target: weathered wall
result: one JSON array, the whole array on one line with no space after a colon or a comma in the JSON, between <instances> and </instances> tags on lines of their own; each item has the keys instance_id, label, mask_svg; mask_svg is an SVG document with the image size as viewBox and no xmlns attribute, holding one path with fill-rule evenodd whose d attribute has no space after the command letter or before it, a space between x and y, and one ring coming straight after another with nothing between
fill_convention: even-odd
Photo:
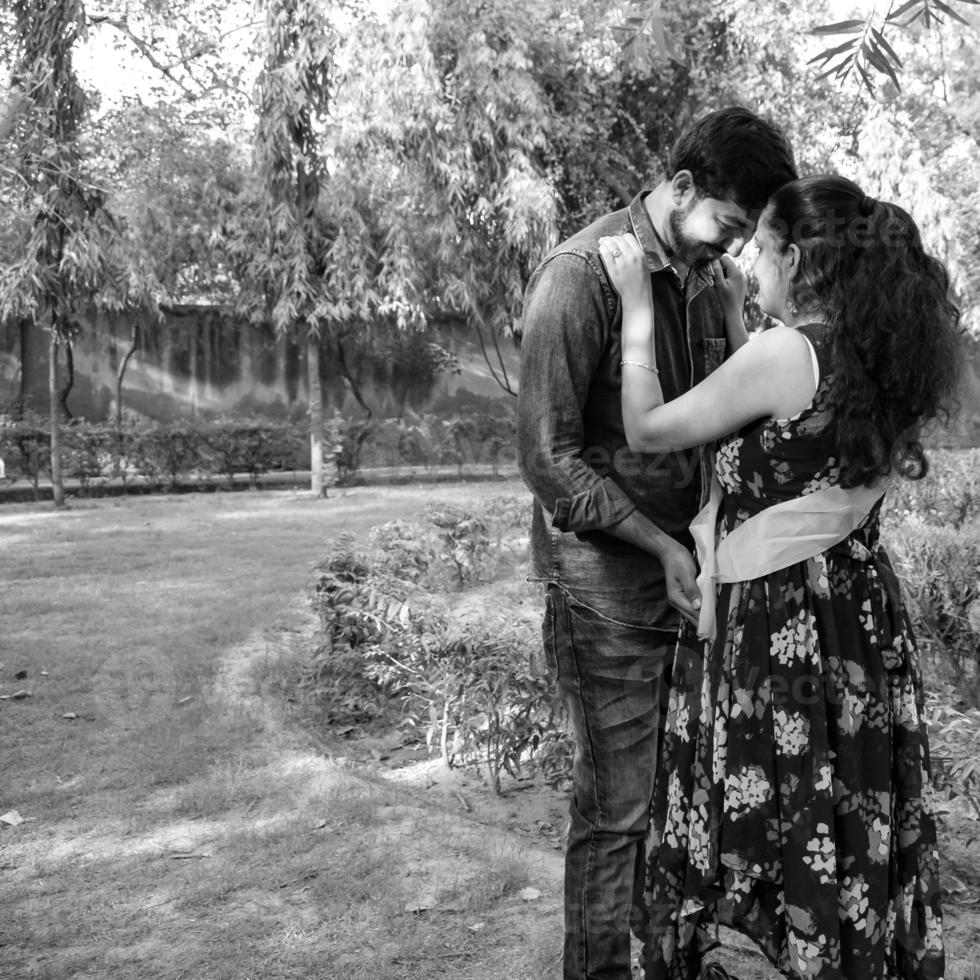
<instances>
[{"instance_id":1,"label":"weathered wall","mask_svg":"<svg viewBox=\"0 0 980 980\"><path fill-rule=\"evenodd\" d=\"M256 413L274 417L301 417L307 410L305 346L212 308L170 309L163 323L152 327L126 369L123 405L157 420L225 413ZM426 340L379 336L345 341L346 362L364 398L377 417L396 417L408 410L448 415L458 408L493 409L496 404L513 402L494 380L482 356L476 335L458 322L442 328L440 341L456 355L462 371L430 377L422 347ZM95 421L110 417L114 410L116 369L129 346L132 325L125 318L100 315L91 319L75 346L75 384L67 403L73 415ZM21 353L25 364L24 387L28 407L47 410L47 340L40 329L0 323L0 411L16 402L21 388ZM964 379L959 416L951 431L940 433L936 441L956 445L980 446L980 342L964 340ZM363 414L339 366L337 349L325 341L320 356L325 409L351 416ZM509 342L503 348L509 379L516 389L519 353Z\"/></svg>"},{"instance_id":2,"label":"weathered wall","mask_svg":"<svg viewBox=\"0 0 980 980\"><path fill-rule=\"evenodd\" d=\"M157 420L224 413L255 413L276 417L299 417L307 411L306 345L276 334L271 328L254 326L214 308L169 309L163 322L147 330L124 375L123 405ZM378 417L395 417L409 410L448 413L455 407L478 406L492 410L494 403L513 401L493 379L479 349L477 338L462 324L449 324L441 330L440 342L455 354L462 371L432 375L425 352L426 339L394 334L344 340L345 361L366 403ZM95 421L107 418L114 412L117 368L130 345L131 325L124 317L95 315L74 345L75 382L67 404L73 415ZM47 411L47 337L39 328L0 324L0 409L15 403L23 386L27 407ZM348 415L363 414L340 367L336 345L325 339L321 346L321 373L325 409ZM518 367L518 352L509 344L503 351L512 382Z\"/></svg>"}]
</instances>

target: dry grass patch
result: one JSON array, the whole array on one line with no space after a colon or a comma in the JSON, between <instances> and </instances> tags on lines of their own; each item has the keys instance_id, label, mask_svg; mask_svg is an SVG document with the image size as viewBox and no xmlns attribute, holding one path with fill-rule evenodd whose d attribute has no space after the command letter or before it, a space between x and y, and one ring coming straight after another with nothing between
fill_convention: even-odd
<instances>
[{"instance_id":1,"label":"dry grass patch","mask_svg":"<svg viewBox=\"0 0 980 980\"><path fill-rule=\"evenodd\" d=\"M230 806L220 818L191 820L180 816L196 784L172 794L170 811L159 799L153 821L145 820L138 832L121 820L108 823L102 834L77 837L51 852L49 832L34 827L21 834L7 854L8 865L30 872L2 889L7 910L5 960L15 976L60 977L335 977L350 980L427 977L544 978L555 959L560 938L556 868L503 832L454 815L408 790L313 756L293 756L286 767L222 769L219 780L247 795L263 784L267 793L250 808L219 791ZM525 903L517 893L530 883L544 892L536 903ZM541 943L542 921L546 921L551 943Z\"/></svg>"},{"instance_id":2,"label":"dry grass patch","mask_svg":"<svg viewBox=\"0 0 980 980\"><path fill-rule=\"evenodd\" d=\"M275 690L276 663L304 642L303 596L313 567L340 530L358 532L396 516L411 517L436 495L462 502L509 488L475 487L364 489L324 503L286 493L96 501L60 514L19 505L0 510L4 557L0 595L0 693L29 687L27 701L0 701L0 812L17 809L26 822L0 832L0 974L42 980L130 980L134 977L205 980L261 978L543 980L556 976L560 931L557 854L527 850L520 839L458 813L454 800L408 780L398 785L318 754L307 734L290 726L290 709ZM544 893L534 904L519 897L526 882Z\"/></svg>"}]
</instances>

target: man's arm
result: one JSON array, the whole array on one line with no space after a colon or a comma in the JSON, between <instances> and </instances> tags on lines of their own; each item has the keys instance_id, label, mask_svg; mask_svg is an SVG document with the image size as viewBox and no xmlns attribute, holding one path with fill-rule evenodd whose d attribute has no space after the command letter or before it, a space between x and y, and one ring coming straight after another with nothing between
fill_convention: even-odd
<instances>
[{"instance_id":1,"label":"man's arm","mask_svg":"<svg viewBox=\"0 0 980 980\"><path fill-rule=\"evenodd\" d=\"M609 300L589 259L577 254L561 254L551 259L534 274L525 298L521 350L521 370L517 420L518 456L521 475L559 530L570 532L604 530L618 523L636 508L634 503L612 479L600 476L585 461L583 415L593 376L603 354L610 331Z\"/></svg>"},{"instance_id":2,"label":"man's arm","mask_svg":"<svg viewBox=\"0 0 980 980\"><path fill-rule=\"evenodd\" d=\"M692 624L697 625L700 606L700 595L696 580L696 569L692 555L685 547L663 531L638 510L635 510L619 523L605 529L607 533L655 555L664 567L667 599Z\"/></svg>"},{"instance_id":3,"label":"man's arm","mask_svg":"<svg viewBox=\"0 0 980 980\"><path fill-rule=\"evenodd\" d=\"M518 404L518 451L520 471L529 488L552 518L552 525L565 532L601 530L658 557L665 569L670 600L686 617L697 617L694 599L697 595L693 560L686 549L645 517L613 479L599 476L585 461L583 414L593 375L605 349L610 329L609 301L595 267L581 255L567 254L554 257L534 275L525 298L521 359L521 377Z\"/></svg>"}]
</instances>

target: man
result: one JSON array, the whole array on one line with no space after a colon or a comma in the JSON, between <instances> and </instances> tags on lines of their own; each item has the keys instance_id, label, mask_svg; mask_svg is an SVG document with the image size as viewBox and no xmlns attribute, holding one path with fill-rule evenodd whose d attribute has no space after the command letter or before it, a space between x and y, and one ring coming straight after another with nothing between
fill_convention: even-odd
<instances>
[{"instance_id":1,"label":"man","mask_svg":"<svg viewBox=\"0 0 980 980\"><path fill-rule=\"evenodd\" d=\"M546 583L545 655L567 710L576 742L565 876L564 980L630 980L630 928L641 933L644 844L653 789L662 692L660 680L673 648L680 615L696 618L695 574L687 528L700 503L702 483L698 450L644 456L627 449L620 407L622 309L597 254L599 237L630 232L636 236L648 257L656 322L656 361L666 399L676 397L703 379L725 356L724 320L714 282L725 282L720 257L737 255L754 233L757 217L771 193L796 176L790 148L779 131L744 108L728 108L707 115L679 138L670 155L667 178L622 210L604 216L551 251L531 277L524 303L518 434L521 473L535 498L531 538L532 578Z\"/></svg>"}]
</instances>

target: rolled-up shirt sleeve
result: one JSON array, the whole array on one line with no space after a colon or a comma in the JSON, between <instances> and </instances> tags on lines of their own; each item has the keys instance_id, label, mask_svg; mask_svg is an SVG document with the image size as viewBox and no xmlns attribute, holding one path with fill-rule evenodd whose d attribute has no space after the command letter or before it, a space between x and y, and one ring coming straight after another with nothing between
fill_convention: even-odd
<instances>
[{"instance_id":1,"label":"rolled-up shirt sleeve","mask_svg":"<svg viewBox=\"0 0 980 980\"><path fill-rule=\"evenodd\" d=\"M568 533L600 530L618 524L637 507L613 478L599 475L587 462L583 418L593 375L607 348L610 335L609 300L597 271L586 256L572 252L555 255L537 270L526 293L522 318L521 369L518 403L518 440L519 468L524 481L551 518L553 526Z\"/></svg>"}]
</instances>

